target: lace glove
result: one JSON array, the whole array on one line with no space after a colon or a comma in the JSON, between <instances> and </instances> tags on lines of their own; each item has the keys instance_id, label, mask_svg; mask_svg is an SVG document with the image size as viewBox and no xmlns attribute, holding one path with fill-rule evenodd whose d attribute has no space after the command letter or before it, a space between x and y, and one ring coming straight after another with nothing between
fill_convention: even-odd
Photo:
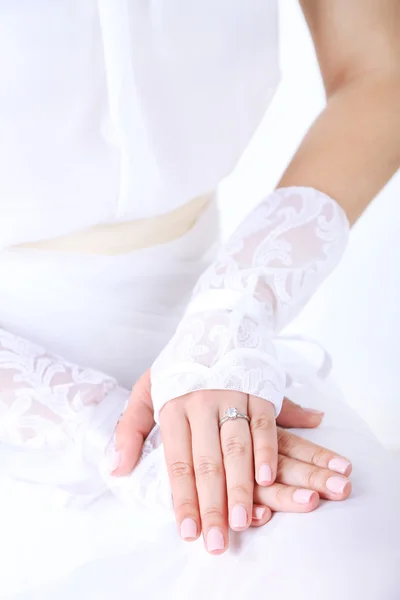
<instances>
[{"instance_id":1,"label":"lace glove","mask_svg":"<svg viewBox=\"0 0 400 600\"><path fill-rule=\"evenodd\" d=\"M86 477L85 466L90 465L96 466L103 456L106 444L111 438L117 421L129 398L129 391L121 388L113 378L92 369L80 367L47 352L40 346L0 329L0 448L14 447L17 452L9 455L16 458L12 465L8 458L5 465L10 473L26 480L56 484L65 484L80 478L78 471L82 466L82 479Z\"/></svg>"},{"instance_id":2,"label":"lace glove","mask_svg":"<svg viewBox=\"0 0 400 600\"><path fill-rule=\"evenodd\" d=\"M186 312L173 337L152 366L152 395L156 418L164 404L170 400L197 390L235 390L260 397L273 402L277 416L281 408L285 386L285 374L277 362L275 349L271 338L294 318L320 284L338 263L347 244L349 229L347 217L341 207L327 195L312 188L292 187L278 189L261 202L244 221L221 250L216 260L201 277L197 284Z\"/></svg>"}]
</instances>

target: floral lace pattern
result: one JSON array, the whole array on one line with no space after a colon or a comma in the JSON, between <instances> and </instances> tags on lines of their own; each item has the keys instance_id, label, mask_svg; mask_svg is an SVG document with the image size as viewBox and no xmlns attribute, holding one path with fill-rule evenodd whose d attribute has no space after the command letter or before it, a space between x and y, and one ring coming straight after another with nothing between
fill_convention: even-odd
<instances>
[{"instance_id":1,"label":"floral lace pattern","mask_svg":"<svg viewBox=\"0 0 400 600\"><path fill-rule=\"evenodd\" d=\"M60 449L69 445L75 438L83 423L88 422L96 406L103 402L107 395L118 386L114 379L92 369L79 367L47 352L39 346L0 329L0 441L7 444L38 449L48 447Z\"/></svg>"},{"instance_id":2,"label":"floral lace pattern","mask_svg":"<svg viewBox=\"0 0 400 600\"><path fill-rule=\"evenodd\" d=\"M270 195L248 216L221 250L217 259L200 278L186 313L172 339L152 366L152 395L156 416L167 401L194 391L209 389L234 390L256 395L272 402L278 415L285 390L285 374L277 361L272 337L295 317L320 284L338 263L347 244L349 229L347 217L339 205L327 195L312 188L292 187L279 189Z\"/></svg>"}]
</instances>

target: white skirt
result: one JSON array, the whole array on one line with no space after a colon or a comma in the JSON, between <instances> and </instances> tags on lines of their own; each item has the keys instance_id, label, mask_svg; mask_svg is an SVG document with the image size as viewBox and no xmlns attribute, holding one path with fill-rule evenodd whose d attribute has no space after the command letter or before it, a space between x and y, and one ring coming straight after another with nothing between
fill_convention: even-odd
<instances>
[{"instance_id":1,"label":"white skirt","mask_svg":"<svg viewBox=\"0 0 400 600\"><path fill-rule=\"evenodd\" d=\"M398 468L358 416L347 406L333 382L321 380L304 367L304 384L292 390L293 400L327 412L323 426L314 431L303 431L299 434L349 457L354 464L353 496L343 503L325 502L312 514L276 514L267 526L231 536L230 550L221 557L207 556L201 540L191 544L180 541L172 512L157 497L146 494L151 485L149 474L156 478L165 476L161 447L146 457L133 477L140 496L136 502L121 502L122 494L106 493L96 502L83 507L65 506L65 489L29 483L29 473L21 474L20 480L6 475L5 465L13 459L0 449L0 598L25 600L204 599L242 599L257 598L309 600L397 600L400 593L399 557L400 523L397 498L400 490ZM172 243L118 257L104 257L17 250L0 253L0 326L40 344L74 362L94 367L115 376L126 391L150 364L174 330L197 277L209 263L217 228L217 216L213 205L187 235Z\"/></svg>"}]
</instances>

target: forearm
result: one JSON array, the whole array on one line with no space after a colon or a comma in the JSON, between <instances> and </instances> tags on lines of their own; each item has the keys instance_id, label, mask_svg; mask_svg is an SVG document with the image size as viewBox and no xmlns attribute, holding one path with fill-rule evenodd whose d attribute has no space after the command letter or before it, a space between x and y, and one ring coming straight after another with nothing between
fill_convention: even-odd
<instances>
[{"instance_id":1,"label":"forearm","mask_svg":"<svg viewBox=\"0 0 400 600\"><path fill-rule=\"evenodd\" d=\"M351 223L354 223L369 203L387 182L400 166L400 75L392 74L386 76L372 73L364 76L359 76L340 86L328 96L327 107L313 124L279 182L278 187L295 186L311 186L324 192L336 200L345 211Z\"/></svg>"}]
</instances>

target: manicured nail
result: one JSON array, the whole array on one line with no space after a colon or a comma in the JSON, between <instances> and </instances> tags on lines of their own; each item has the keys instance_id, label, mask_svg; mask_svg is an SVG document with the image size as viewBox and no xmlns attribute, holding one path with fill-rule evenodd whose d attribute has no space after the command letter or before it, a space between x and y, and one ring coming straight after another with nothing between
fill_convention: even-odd
<instances>
[{"instance_id":1,"label":"manicured nail","mask_svg":"<svg viewBox=\"0 0 400 600\"><path fill-rule=\"evenodd\" d=\"M206 542L207 548L209 552L219 551L224 549L225 544L224 543L224 539L222 533L219 529L215 528L211 528L207 533Z\"/></svg>"},{"instance_id":2,"label":"manicured nail","mask_svg":"<svg viewBox=\"0 0 400 600\"><path fill-rule=\"evenodd\" d=\"M189 518L186 518L182 521L180 529L180 534L183 539L186 540L196 539L197 535L197 527L196 523L193 519Z\"/></svg>"},{"instance_id":3,"label":"manicured nail","mask_svg":"<svg viewBox=\"0 0 400 600\"><path fill-rule=\"evenodd\" d=\"M270 483L272 480L272 472L270 467L268 464L264 464L260 466L258 473L258 483L261 484Z\"/></svg>"},{"instance_id":4,"label":"manicured nail","mask_svg":"<svg viewBox=\"0 0 400 600\"><path fill-rule=\"evenodd\" d=\"M258 506L254 506L253 508L252 515L252 519L255 520L262 520L265 514L266 509L263 507Z\"/></svg>"},{"instance_id":5,"label":"manicured nail","mask_svg":"<svg viewBox=\"0 0 400 600\"><path fill-rule=\"evenodd\" d=\"M231 528L238 529L246 527L247 523L247 512L245 508L241 505L236 505L231 509L230 520L230 524Z\"/></svg>"},{"instance_id":6,"label":"manicured nail","mask_svg":"<svg viewBox=\"0 0 400 600\"><path fill-rule=\"evenodd\" d=\"M349 482L347 479L339 477L332 477L327 480L326 485L327 489L332 492L338 494L342 494L344 491Z\"/></svg>"},{"instance_id":7,"label":"manicured nail","mask_svg":"<svg viewBox=\"0 0 400 600\"><path fill-rule=\"evenodd\" d=\"M121 456L119 452L113 448L109 448L106 453L104 460L104 464L106 469L109 473L111 473L116 470L120 463Z\"/></svg>"},{"instance_id":8,"label":"manicured nail","mask_svg":"<svg viewBox=\"0 0 400 600\"><path fill-rule=\"evenodd\" d=\"M329 462L328 467L330 470L343 474L345 474L351 465L351 463L345 459L341 457L335 457Z\"/></svg>"},{"instance_id":9,"label":"manicured nail","mask_svg":"<svg viewBox=\"0 0 400 600\"><path fill-rule=\"evenodd\" d=\"M299 489L294 492L293 497L294 502L301 504L308 504L310 501L315 492L311 490L301 489Z\"/></svg>"},{"instance_id":10,"label":"manicured nail","mask_svg":"<svg viewBox=\"0 0 400 600\"><path fill-rule=\"evenodd\" d=\"M308 408L303 408L302 406L302 410L307 413L313 414L318 416L322 416L326 413L317 410Z\"/></svg>"}]
</instances>

